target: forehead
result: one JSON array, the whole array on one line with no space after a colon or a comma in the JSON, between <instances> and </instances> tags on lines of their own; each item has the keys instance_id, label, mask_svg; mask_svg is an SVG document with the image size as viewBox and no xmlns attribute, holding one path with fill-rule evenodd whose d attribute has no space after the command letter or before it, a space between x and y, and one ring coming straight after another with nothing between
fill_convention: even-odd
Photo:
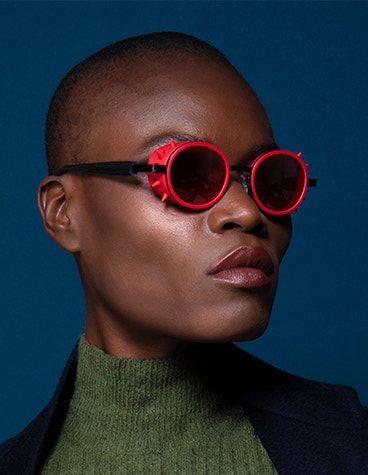
<instances>
[{"instance_id":1,"label":"forehead","mask_svg":"<svg viewBox=\"0 0 368 475\"><path fill-rule=\"evenodd\" d=\"M119 147L119 159L126 159L122 154L122 147L126 156L136 154L145 149L160 145L169 136L193 137L216 144L227 153L233 152L236 143L240 147L254 147L263 142L270 142L273 138L272 130L266 113L262 105L254 93L243 79L225 66L208 60L188 57L179 61L165 61L148 63L143 70L130 71L129 77L115 79L111 84L107 85L109 101L114 104L113 108L107 108L91 130L90 142L96 155L101 159L101 152L109 150L114 155ZM89 156L94 160L98 157Z\"/></svg>"}]
</instances>

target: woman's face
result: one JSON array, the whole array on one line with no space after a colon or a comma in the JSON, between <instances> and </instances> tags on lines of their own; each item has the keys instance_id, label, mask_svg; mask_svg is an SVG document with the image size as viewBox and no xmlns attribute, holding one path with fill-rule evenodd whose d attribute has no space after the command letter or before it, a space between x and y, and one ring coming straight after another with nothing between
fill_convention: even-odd
<instances>
[{"instance_id":1,"label":"woman's face","mask_svg":"<svg viewBox=\"0 0 368 475\"><path fill-rule=\"evenodd\" d=\"M78 260L87 302L87 337L90 342L117 356L156 357L168 355L178 351L189 342L199 341L206 342L250 340L260 335L268 324L277 284L280 262L288 246L291 234L291 222L289 217L276 218L263 214L236 179L232 180L226 193L216 205L204 211L192 212L161 200L151 189L146 178L94 176L75 173L72 177L78 184L73 202L78 208L80 236ZM124 92L120 111L104 117L95 127L90 137L89 162L121 160L145 161L154 149L168 142L170 137L211 142L225 153L231 164L250 164L260 150L271 148L274 142L271 127L262 106L250 90L236 75L213 63L192 59L183 66L161 71L158 77L153 74L138 88L133 88L130 94Z\"/></svg>"}]
</instances>

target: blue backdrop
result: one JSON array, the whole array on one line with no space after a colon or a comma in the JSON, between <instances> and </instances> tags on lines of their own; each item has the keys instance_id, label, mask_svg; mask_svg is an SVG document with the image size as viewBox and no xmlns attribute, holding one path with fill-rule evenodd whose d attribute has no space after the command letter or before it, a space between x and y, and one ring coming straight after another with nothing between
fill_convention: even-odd
<instances>
[{"instance_id":1,"label":"blue backdrop","mask_svg":"<svg viewBox=\"0 0 368 475\"><path fill-rule=\"evenodd\" d=\"M367 202L368 174L367 170L368 44L368 3L362 2L174 2L0 2L1 122L0 250L1 262L0 285L0 388L0 440L21 429L43 406L51 395L70 350L83 328L84 308L81 287L73 259L53 243L43 230L36 206L36 187L46 173L43 140L44 119L50 98L61 77L77 62L100 47L124 37L151 31L177 30L197 35L219 47L245 75L263 100L269 112L279 144L295 151L303 150L312 175L318 176L318 188L310 190L301 211L294 216L294 239L283 265L279 291L270 327L261 340L243 345L275 365L310 378L352 385L357 389L363 402L368 403L367 355L368 313L366 308L368 259Z\"/></svg>"}]
</instances>

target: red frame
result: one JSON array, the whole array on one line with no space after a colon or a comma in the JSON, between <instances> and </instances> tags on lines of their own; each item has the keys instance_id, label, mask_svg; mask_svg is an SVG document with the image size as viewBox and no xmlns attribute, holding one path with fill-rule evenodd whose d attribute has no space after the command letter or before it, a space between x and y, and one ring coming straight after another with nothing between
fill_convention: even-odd
<instances>
[{"instance_id":1,"label":"red frame","mask_svg":"<svg viewBox=\"0 0 368 475\"><path fill-rule=\"evenodd\" d=\"M212 144L205 142L174 142L172 139L169 144L160 147L152 153L148 161L148 165L161 165L167 167L165 172L148 173L148 179L151 186L161 197L162 201L170 200L187 208L196 210L209 208L219 201L222 197L227 189L230 178L230 167L227 158L221 150ZM225 169L225 176L223 185L216 198L208 202L201 204L193 204L182 200L176 193L171 184L171 170L173 161L177 155L185 149L192 147L202 147L213 150L222 158Z\"/></svg>"},{"instance_id":2,"label":"red frame","mask_svg":"<svg viewBox=\"0 0 368 475\"><path fill-rule=\"evenodd\" d=\"M251 190L252 196L259 207L261 209L268 214L279 216L289 214L294 211L298 208L305 197L308 185L308 175L307 170L308 164L304 163L302 159L302 151L297 154L286 150L274 150L262 154L256 158L253 162L251 166L252 170L251 177ZM257 196L255 182L256 171L265 159L267 159L276 155L287 155L293 157L300 164L303 171L303 180L299 180L302 184L300 191L300 196L298 200L292 206L287 208L287 211L283 210L272 210L264 206Z\"/></svg>"}]
</instances>

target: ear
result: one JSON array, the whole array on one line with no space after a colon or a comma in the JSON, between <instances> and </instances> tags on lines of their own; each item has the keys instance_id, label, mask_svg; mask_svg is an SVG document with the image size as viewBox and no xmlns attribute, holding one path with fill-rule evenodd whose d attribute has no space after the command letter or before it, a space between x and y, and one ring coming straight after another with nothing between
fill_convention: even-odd
<instances>
[{"instance_id":1,"label":"ear","mask_svg":"<svg viewBox=\"0 0 368 475\"><path fill-rule=\"evenodd\" d=\"M38 205L43 221L46 230L51 237L61 246L68 251L74 253L79 251L78 219L76 219L70 206L69 206L71 194L73 193L73 186L68 177L48 176L41 183L38 190Z\"/></svg>"}]
</instances>

